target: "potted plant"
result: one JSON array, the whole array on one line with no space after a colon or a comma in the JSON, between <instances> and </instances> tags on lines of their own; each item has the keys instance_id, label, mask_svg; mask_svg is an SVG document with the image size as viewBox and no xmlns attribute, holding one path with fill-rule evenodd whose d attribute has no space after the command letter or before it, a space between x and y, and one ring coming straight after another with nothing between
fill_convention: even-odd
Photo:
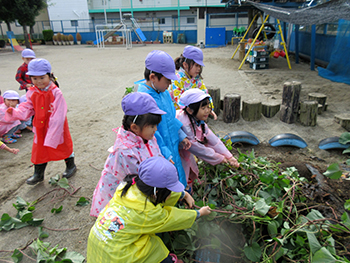
<instances>
[{"instance_id":1,"label":"potted plant","mask_svg":"<svg viewBox=\"0 0 350 263\"><path fill-rule=\"evenodd\" d=\"M58 45L57 39L57 35L53 35L52 39L53 37L53 43L54 45Z\"/></svg>"},{"instance_id":2,"label":"potted plant","mask_svg":"<svg viewBox=\"0 0 350 263\"><path fill-rule=\"evenodd\" d=\"M79 32L76 34L76 36L77 44L80 45L81 43L82 38Z\"/></svg>"},{"instance_id":3,"label":"potted plant","mask_svg":"<svg viewBox=\"0 0 350 263\"><path fill-rule=\"evenodd\" d=\"M44 30L42 31L43 35L43 37L46 45L47 44L52 45L53 37L54 33L53 35L53 30L49 29L51 30Z\"/></svg>"},{"instance_id":4,"label":"potted plant","mask_svg":"<svg viewBox=\"0 0 350 263\"><path fill-rule=\"evenodd\" d=\"M57 39L58 45L62 45L62 37L61 33L57 33Z\"/></svg>"},{"instance_id":5,"label":"potted plant","mask_svg":"<svg viewBox=\"0 0 350 263\"><path fill-rule=\"evenodd\" d=\"M74 45L74 39L73 35L69 34L68 37L68 38L70 45Z\"/></svg>"}]
</instances>

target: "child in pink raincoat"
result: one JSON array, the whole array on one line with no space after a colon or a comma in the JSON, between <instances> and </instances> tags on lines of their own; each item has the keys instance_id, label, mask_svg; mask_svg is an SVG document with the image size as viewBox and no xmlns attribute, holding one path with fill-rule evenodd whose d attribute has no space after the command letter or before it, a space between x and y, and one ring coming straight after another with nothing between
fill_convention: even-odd
<instances>
[{"instance_id":1,"label":"child in pink raincoat","mask_svg":"<svg viewBox=\"0 0 350 263\"><path fill-rule=\"evenodd\" d=\"M157 130L157 126L161 120L161 115L166 113L159 109L154 99L149 94L136 92L129 94L122 99L122 108L125 114L123 121L123 126L112 130L118 134L114 144L109 150L110 153L105 163L104 169L94 192L90 215L97 217L101 211L108 203L112 198L118 185L122 182L126 175L131 174L137 174L139 165L142 161L154 156L162 156L154 134Z\"/></svg>"},{"instance_id":2,"label":"child in pink raincoat","mask_svg":"<svg viewBox=\"0 0 350 263\"><path fill-rule=\"evenodd\" d=\"M179 105L183 110L177 110L176 117L179 120L183 123L182 129L186 134L191 143L191 147L187 150L180 150L180 154L182 163L189 186L198 176L199 170L193 155L194 155L212 165L216 165L222 163L227 163L235 167L239 167L239 163L237 161L218 137L212 132L204 121L207 119L212 110L210 106L209 95L199 89L196 88L185 91L182 95L179 101Z\"/></svg>"},{"instance_id":3,"label":"child in pink raincoat","mask_svg":"<svg viewBox=\"0 0 350 263\"><path fill-rule=\"evenodd\" d=\"M12 90L8 90L3 94L4 102L5 103L0 104L0 137L3 137L3 142L10 144L15 143L18 141L15 139L22 137L22 136L15 133L20 127L21 123L19 120L6 120L5 117L6 112L8 108L17 106L19 102L19 95L16 91Z\"/></svg>"}]
</instances>

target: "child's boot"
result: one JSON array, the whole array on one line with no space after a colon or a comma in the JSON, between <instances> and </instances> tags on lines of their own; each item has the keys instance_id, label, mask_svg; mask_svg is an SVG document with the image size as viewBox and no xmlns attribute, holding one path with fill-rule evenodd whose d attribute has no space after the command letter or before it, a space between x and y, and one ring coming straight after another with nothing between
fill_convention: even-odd
<instances>
[{"instance_id":1,"label":"child's boot","mask_svg":"<svg viewBox=\"0 0 350 263\"><path fill-rule=\"evenodd\" d=\"M42 163L44 164L40 164L34 165L34 172L33 176L27 179L26 182L27 184L32 185L33 185L44 180L44 174L47 163Z\"/></svg>"},{"instance_id":2,"label":"child's boot","mask_svg":"<svg viewBox=\"0 0 350 263\"><path fill-rule=\"evenodd\" d=\"M74 157L70 157L66 159L65 158L66 168L65 172L64 172L62 177L65 178L69 178L74 175L77 169L75 164L74 161Z\"/></svg>"}]
</instances>

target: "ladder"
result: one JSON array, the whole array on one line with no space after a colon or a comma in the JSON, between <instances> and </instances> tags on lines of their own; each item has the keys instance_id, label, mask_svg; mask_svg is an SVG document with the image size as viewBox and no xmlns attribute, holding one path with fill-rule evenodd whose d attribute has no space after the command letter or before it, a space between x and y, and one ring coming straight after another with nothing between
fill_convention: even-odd
<instances>
[{"instance_id":1,"label":"ladder","mask_svg":"<svg viewBox=\"0 0 350 263\"><path fill-rule=\"evenodd\" d=\"M256 36L252 42L240 65L238 69L241 69L249 54L258 38L266 23L269 17L269 15L266 16L264 20L263 19L263 18L260 13L260 16L262 23L258 32ZM287 61L289 69L291 69L291 67L287 49L284 38L282 29L280 23L279 19L277 19L278 26L278 30L276 33L280 35L281 39L281 43L279 43L283 46ZM246 32L239 43L234 53L231 58L232 59L233 59L239 48L241 43L245 43L246 42L245 38L249 31L253 23L258 16L258 14L256 14L250 24ZM264 32L265 36L266 38L266 34L264 30Z\"/></svg>"}]
</instances>

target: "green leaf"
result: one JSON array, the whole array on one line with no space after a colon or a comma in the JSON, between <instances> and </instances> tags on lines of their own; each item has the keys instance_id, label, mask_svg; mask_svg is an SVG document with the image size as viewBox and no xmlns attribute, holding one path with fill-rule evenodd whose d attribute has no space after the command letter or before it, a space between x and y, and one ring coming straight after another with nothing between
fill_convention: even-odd
<instances>
[{"instance_id":1,"label":"green leaf","mask_svg":"<svg viewBox=\"0 0 350 263\"><path fill-rule=\"evenodd\" d=\"M44 229L41 227L39 227L39 238L46 238L50 235L46 232L42 230Z\"/></svg>"},{"instance_id":2,"label":"green leaf","mask_svg":"<svg viewBox=\"0 0 350 263\"><path fill-rule=\"evenodd\" d=\"M62 179L57 182L59 183L57 183L59 187L66 189L69 189L70 187L68 181L68 179L66 178L62 178Z\"/></svg>"},{"instance_id":3,"label":"green leaf","mask_svg":"<svg viewBox=\"0 0 350 263\"><path fill-rule=\"evenodd\" d=\"M342 152L343 154L350 153L350 147L349 147Z\"/></svg>"},{"instance_id":4,"label":"green leaf","mask_svg":"<svg viewBox=\"0 0 350 263\"><path fill-rule=\"evenodd\" d=\"M77 201L76 206L85 206L89 204L89 201L84 197L79 197L81 198Z\"/></svg>"},{"instance_id":5,"label":"green leaf","mask_svg":"<svg viewBox=\"0 0 350 263\"><path fill-rule=\"evenodd\" d=\"M346 200L346 202L344 204L344 208L348 210L350 210L350 199Z\"/></svg>"},{"instance_id":6,"label":"green leaf","mask_svg":"<svg viewBox=\"0 0 350 263\"><path fill-rule=\"evenodd\" d=\"M264 199L261 198L261 199L256 202L255 204L255 208L258 213L263 216L265 216L268 211L269 211L270 207L270 206L267 205Z\"/></svg>"},{"instance_id":7,"label":"green leaf","mask_svg":"<svg viewBox=\"0 0 350 263\"><path fill-rule=\"evenodd\" d=\"M350 166L350 159L348 159L347 161L346 159L346 164Z\"/></svg>"},{"instance_id":8,"label":"green leaf","mask_svg":"<svg viewBox=\"0 0 350 263\"><path fill-rule=\"evenodd\" d=\"M250 260L254 262L260 262L261 253L261 249L258 243L254 242L251 246L248 246L244 247L244 253L246 257Z\"/></svg>"},{"instance_id":9,"label":"green leaf","mask_svg":"<svg viewBox=\"0 0 350 263\"><path fill-rule=\"evenodd\" d=\"M344 132L344 134L343 132L339 138L339 143L344 144L350 143L350 133L348 132Z\"/></svg>"},{"instance_id":10,"label":"green leaf","mask_svg":"<svg viewBox=\"0 0 350 263\"><path fill-rule=\"evenodd\" d=\"M12 259L14 263L18 263L21 262L22 258L23 258L23 254L17 249L16 248L11 256Z\"/></svg>"},{"instance_id":11,"label":"green leaf","mask_svg":"<svg viewBox=\"0 0 350 263\"><path fill-rule=\"evenodd\" d=\"M62 204L60 207L56 209L57 208L52 208L51 211L51 213L56 213L56 214L61 212L63 208Z\"/></svg>"},{"instance_id":12,"label":"green leaf","mask_svg":"<svg viewBox=\"0 0 350 263\"><path fill-rule=\"evenodd\" d=\"M274 220L274 221L269 222L268 225L268 230L269 234L271 237L275 237L278 233L278 230L277 230L279 226L279 223L278 222Z\"/></svg>"},{"instance_id":13,"label":"green leaf","mask_svg":"<svg viewBox=\"0 0 350 263\"><path fill-rule=\"evenodd\" d=\"M60 175L58 174L56 175L55 176L50 178L49 180L49 184L51 184L53 186L57 185L57 184L60 179Z\"/></svg>"},{"instance_id":14,"label":"green leaf","mask_svg":"<svg viewBox=\"0 0 350 263\"><path fill-rule=\"evenodd\" d=\"M335 244L335 242L332 236L330 236L327 238L327 242L330 244L327 246L327 248L331 254L336 255Z\"/></svg>"},{"instance_id":15,"label":"green leaf","mask_svg":"<svg viewBox=\"0 0 350 263\"><path fill-rule=\"evenodd\" d=\"M22 222L27 222L32 220L33 219L33 215L31 211L30 213L28 210L24 210L19 212L19 216Z\"/></svg>"},{"instance_id":16,"label":"green leaf","mask_svg":"<svg viewBox=\"0 0 350 263\"><path fill-rule=\"evenodd\" d=\"M349 228L350 226L350 221L349 214L346 212L344 212L341 217L342 222L345 226Z\"/></svg>"},{"instance_id":17,"label":"green leaf","mask_svg":"<svg viewBox=\"0 0 350 263\"><path fill-rule=\"evenodd\" d=\"M325 247L323 247L315 253L312 259L311 263L332 263L337 262L336 259L331 254Z\"/></svg>"},{"instance_id":18,"label":"green leaf","mask_svg":"<svg viewBox=\"0 0 350 263\"><path fill-rule=\"evenodd\" d=\"M332 179L339 179L341 177L342 173L342 171L340 169L339 165L336 163L331 164L329 167L328 167L326 172L322 173L326 176Z\"/></svg>"},{"instance_id":19,"label":"green leaf","mask_svg":"<svg viewBox=\"0 0 350 263\"><path fill-rule=\"evenodd\" d=\"M322 247L318 241L316 237L313 233L308 232L306 233L308 238L309 244L312 254L314 254Z\"/></svg>"}]
</instances>

